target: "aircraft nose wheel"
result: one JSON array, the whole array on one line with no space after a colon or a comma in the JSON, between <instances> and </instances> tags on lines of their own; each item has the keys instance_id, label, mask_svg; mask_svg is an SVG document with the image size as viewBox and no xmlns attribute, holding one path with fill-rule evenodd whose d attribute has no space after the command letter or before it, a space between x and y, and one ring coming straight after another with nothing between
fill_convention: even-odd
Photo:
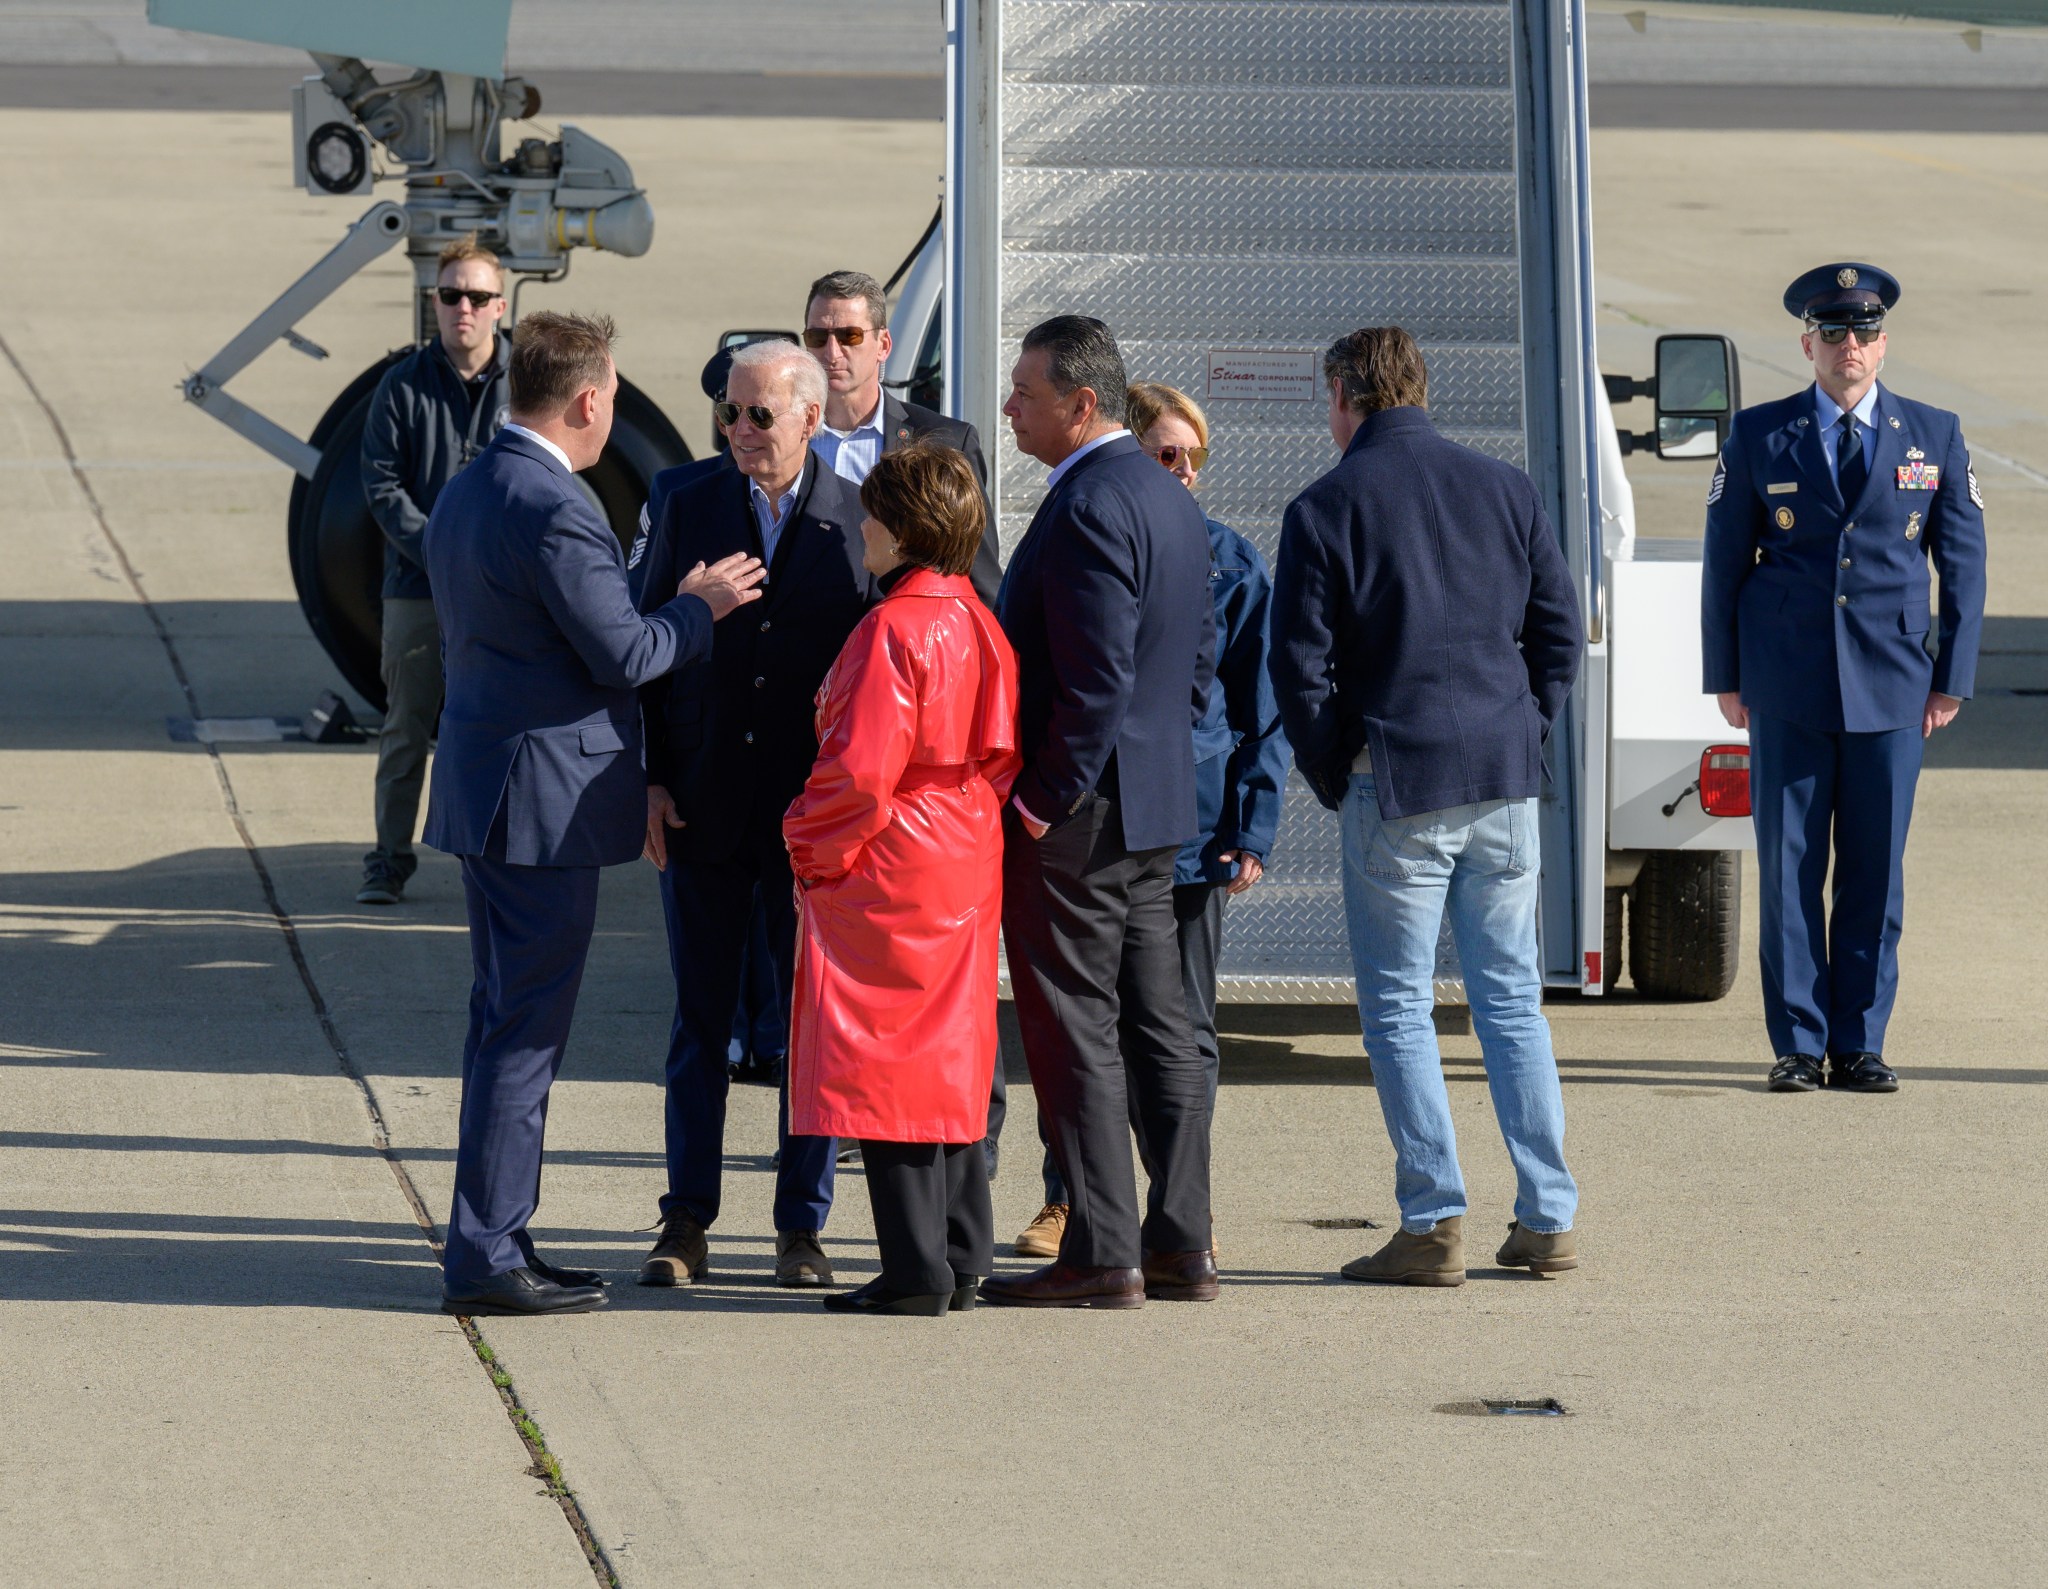
<instances>
[{"instance_id":1,"label":"aircraft nose wheel","mask_svg":"<svg viewBox=\"0 0 2048 1589\"><path fill-rule=\"evenodd\" d=\"M348 684L380 713L386 705L380 666L381 616L384 540L368 506L361 479L360 442L370 400L385 370L412 350L402 349L360 373L327 410L309 438L322 455L313 479L295 478L288 513L289 559L299 602L313 633ZM692 457L680 435L652 400L622 377L617 390L613 430L601 460L577 479L594 497L624 549L630 549L654 474Z\"/></svg>"}]
</instances>

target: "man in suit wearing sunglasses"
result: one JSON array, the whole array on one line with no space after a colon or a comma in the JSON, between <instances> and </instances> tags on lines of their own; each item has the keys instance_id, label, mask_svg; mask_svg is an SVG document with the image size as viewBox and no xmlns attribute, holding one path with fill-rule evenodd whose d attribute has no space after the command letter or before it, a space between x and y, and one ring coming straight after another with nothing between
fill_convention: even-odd
<instances>
[{"instance_id":1,"label":"man in suit wearing sunglasses","mask_svg":"<svg viewBox=\"0 0 2048 1589\"><path fill-rule=\"evenodd\" d=\"M661 1199L662 1234L640 1270L642 1285L694 1284L709 1272L708 1232L720 1210L730 1038L741 995L742 966L758 891L778 988L791 987L795 941L794 888L781 818L804 785L817 754L813 697L849 634L878 595L863 562L859 494L810 451L827 399L825 376L807 352L785 341L762 341L735 350L716 419L730 441L730 464L686 479L668 495L644 558L643 605L657 602L680 570L745 551L768 566L762 601L716 635L710 656L643 691L649 779L645 856L661 870L677 1001L666 1071L667 1194ZM819 1238L833 1197L833 1139L784 1135L777 1171L774 1209L778 1284L821 1286L833 1278Z\"/></svg>"},{"instance_id":2,"label":"man in suit wearing sunglasses","mask_svg":"<svg viewBox=\"0 0 2048 1589\"><path fill-rule=\"evenodd\" d=\"M822 423L811 445L828 467L857 488L882 454L922 440L956 449L966 455L986 495L987 470L975 427L884 392L881 374L892 348L885 291L872 275L843 269L824 275L813 283L806 301L803 341L826 375L828 392ZM985 517L983 539L970 578L984 603L993 606L1001 578L1000 546L995 514Z\"/></svg>"},{"instance_id":3,"label":"man in suit wearing sunglasses","mask_svg":"<svg viewBox=\"0 0 2048 1589\"><path fill-rule=\"evenodd\" d=\"M1775 1057L1767 1082L1772 1091L1896 1092L1898 1079L1881 1055L1897 983L1897 948L1903 917L1903 854L1925 739L1952 720L1973 687L1985 589L1984 506L1957 415L1902 398L1877 383L1887 345L1885 318L1901 294L1890 273L1853 261L1808 270L1785 290L1784 308L1803 322L1802 347L1816 378L1805 391L1737 414L1708 491L1702 602L1703 681L1732 728L1747 729L1760 880L1759 943L1766 1025ZM1930 562L1940 577L1939 626L1930 621ZM1832 909L1822 900L1833 845Z\"/></svg>"}]
</instances>

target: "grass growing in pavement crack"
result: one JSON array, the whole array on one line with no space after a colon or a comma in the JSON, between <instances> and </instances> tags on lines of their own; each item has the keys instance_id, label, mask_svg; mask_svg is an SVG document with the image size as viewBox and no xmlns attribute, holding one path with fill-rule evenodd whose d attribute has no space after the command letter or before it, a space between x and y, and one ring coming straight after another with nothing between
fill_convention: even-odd
<instances>
[{"instance_id":1,"label":"grass growing in pavement crack","mask_svg":"<svg viewBox=\"0 0 2048 1589\"><path fill-rule=\"evenodd\" d=\"M509 1373L499 1364L495 1350L481 1335L472 1319L462 1318L457 1321L478 1360L486 1370L512 1422L534 1461L529 1473L545 1481L548 1493L562 1508L600 1584L619 1589L619 1581L591 1533L581 1510L564 1478L557 1458L548 1448L544 1434L527 1409L520 1402Z\"/></svg>"}]
</instances>

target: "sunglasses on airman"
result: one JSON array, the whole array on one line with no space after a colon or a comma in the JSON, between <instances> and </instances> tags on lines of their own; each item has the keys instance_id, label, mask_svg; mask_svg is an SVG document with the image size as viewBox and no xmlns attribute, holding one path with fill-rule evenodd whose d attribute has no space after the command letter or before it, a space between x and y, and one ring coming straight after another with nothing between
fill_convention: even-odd
<instances>
[{"instance_id":1,"label":"sunglasses on airman","mask_svg":"<svg viewBox=\"0 0 2048 1589\"><path fill-rule=\"evenodd\" d=\"M1815 326L1816 333L1824 344L1831 346L1841 344L1852 330L1859 345L1870 345L1883 333L1883 326L1860 326L1852 327L1836 324Z\"/></svg>"},{"instance_id":2,"label":"sunglasses on airman","mask_svg":"<svg viewBox=\"0 0 2048 1589\"><path fill-rule=\"evenodd\" d=\"M455 307L466 299L472 308L479 312L503 295L494 291L468 290L447 286L441 286L436 289L439 302L444 306Z\"/></svg>"}]
</instances>

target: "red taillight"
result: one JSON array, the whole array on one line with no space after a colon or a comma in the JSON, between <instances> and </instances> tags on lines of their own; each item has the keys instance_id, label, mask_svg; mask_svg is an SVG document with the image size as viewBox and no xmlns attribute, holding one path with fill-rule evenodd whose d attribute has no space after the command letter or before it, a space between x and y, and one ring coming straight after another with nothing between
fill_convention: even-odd
<instances>
[{"instance_id":1,"label":"red taillight","mask_svg":"<svg viewBox=\"0 0 2048 1589\"><path fill-rule=\"evenodd\" d=\"M1719 745L1710 747L1702 754L1699 775L1700 802L1707 814L1719 817L1748 817L1752 811L1749 775L1750 750L1744 745Z\"/></svg>"}]
</instances>

